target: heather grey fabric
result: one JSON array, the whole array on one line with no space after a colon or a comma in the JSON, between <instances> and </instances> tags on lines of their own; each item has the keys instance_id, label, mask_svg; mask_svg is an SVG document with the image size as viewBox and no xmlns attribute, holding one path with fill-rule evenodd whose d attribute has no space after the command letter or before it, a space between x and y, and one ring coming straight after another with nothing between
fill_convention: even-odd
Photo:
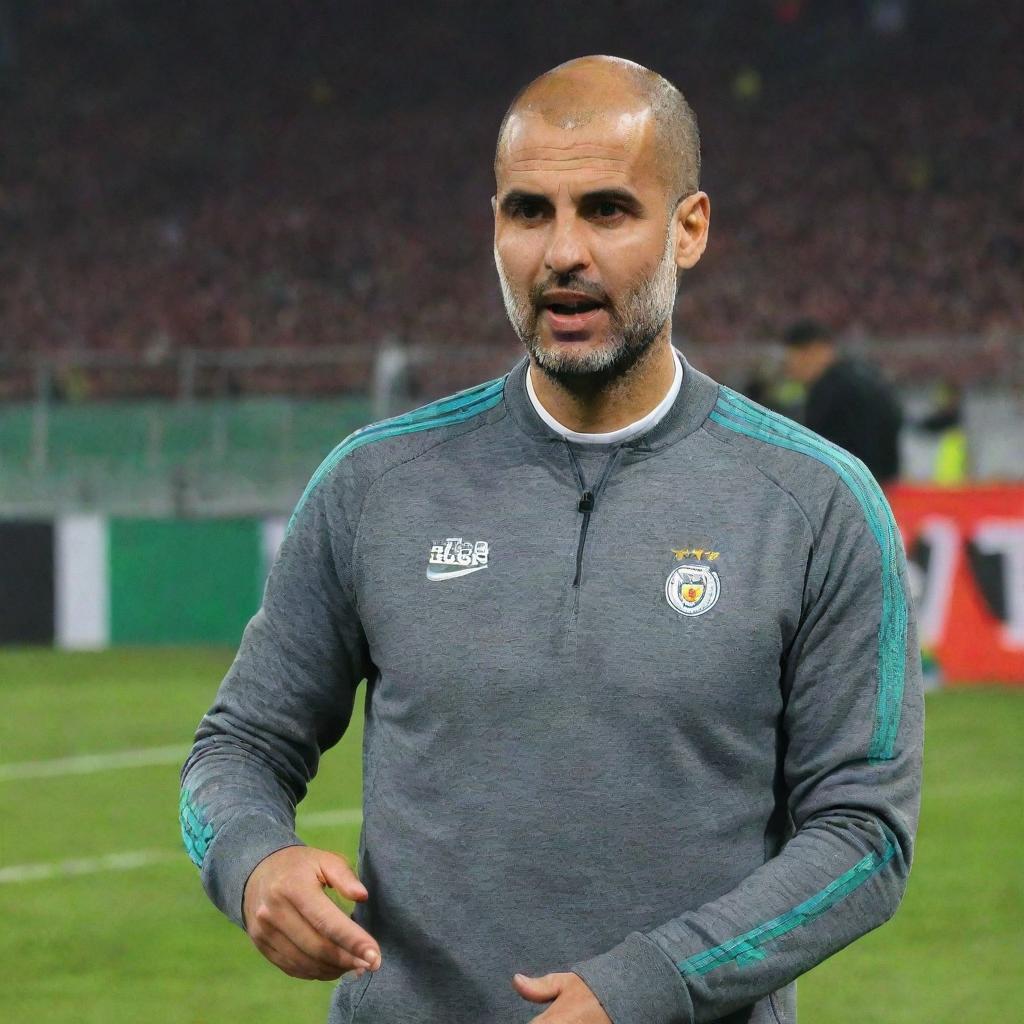
<instances>
[{"instance_id":1,"label":"heather grey fabric","mask_svg":"<svg viewBox=\"0 0 1024 1024\"><path fill-rule=\"evenodd\" d=\"M540 1015L511 988L511 975L574 971L588 983L616 1024L723 1021L774 1024L796 1020L793 979L893 914L906 884L918 807L922 727L919 662L912 618L907 622L903 554L886 508L852 459L736 398L690 366L671 412L648 433L617 447L571 446L542 423L526 396L524 361L503 383L362 432L329 459L301 502L255 615L183 770L186 840L211 899L238 924L247 876L263 856L295 842L294 810L325 751L346 731L359 681L366 677L363 826L357 870L371 896L355 917L381 943L381 971L339 984L330 1011L333 1024L516 1024ZM604 475L589 516L578 509Z\"/></svg>"}]
</instances>

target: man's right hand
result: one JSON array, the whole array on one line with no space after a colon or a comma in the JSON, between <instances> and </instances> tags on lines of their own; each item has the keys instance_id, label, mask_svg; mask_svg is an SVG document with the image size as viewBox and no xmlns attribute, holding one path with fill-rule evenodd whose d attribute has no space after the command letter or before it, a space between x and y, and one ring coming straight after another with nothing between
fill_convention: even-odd
<instances>
[{"instance_id":1,"label":"man's right hand","mask_svg":"<svg viewBox=\"0 0 1024 1024\"><path fill-rule=\"evenodd\" d=\"M381 962L380 950L374 939L337 906L324 892L324 887L329 886L348 899L361 902L368 898L367 891L346 861L337 854L304 846L295 846L280 850L264 858L253 871L246 884L243 899L243 915L247 932L261 953L289 976L313 980L331 980L354 968L361 976L364 970L377 970Z\"/></svg>"}]
</instances>

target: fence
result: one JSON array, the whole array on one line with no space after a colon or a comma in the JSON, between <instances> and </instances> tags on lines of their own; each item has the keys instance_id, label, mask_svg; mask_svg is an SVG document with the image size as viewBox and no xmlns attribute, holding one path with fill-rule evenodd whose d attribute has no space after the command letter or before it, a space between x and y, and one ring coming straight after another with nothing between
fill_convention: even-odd
<instances>
[{"instance_id":1,"label":"fence","mask_svg":"<svg viewBox=\"0 0 1024 1024\"><path fill-rule=\"evenodd\" d=\"M277 515L288 512L319 462L347 434L368 422L503 373L520 355L519 348L462 351L425 347L402 350L364 346L337 351L194 353L160 369L139 358L90 355L59 362L24 358L19 364L36 391L0 404L0 517L45 517L71 512L102 512L109 515L206 516ZM1018 375L1016 344L947 339L939 347L903 342L884 359L891 374L901 382L911 421L924 412L930 398L930 381L943 376L938 352L971 366L957 379L969 386L964 405L975 479L1024 479L1024 379ZM740 387L778 355L768 346L724 346L686 351L691 361L720 380ZM903 439L905 477L920 480L930 477L934 440L908 429ZM104 380L103 392L122 396L116 399L87 399L90 388ZM864 349L868 355L886 355L879 343Z\"/></svg>"},{"instance_id":2,"label":"fence","mask_svg":"<svg viewBox=\"0 0 1024 1024\"><path fill-rule=\"evenodd\" d=\"M498 376L521 356L521 348L513 338L507 346L483 347L466 344L364 344L314 348L219 350L179 349L125 353L67 350L51 352L0 353L0 401L55 400L73 402L111 398L161 398L181 401L248 396L332 397L373 394L382 366L382 353L400 351L409 373L411 393L428 400ZM954 377L963 387L1024 389L1024 334L1007 332L988 335L859 339L844 342L844 348L877 362L899 385L921 384ZM677 342L694 365L727 384L738 385L777 360L780 349L770 341L740 341L718 345L691 343L682 335Z\"/></svg>"},{"instance_id":3,"label":"fence","mask_svg":"<svg viewBox=\"0 0 1024 1024\"><path fill-rule=\"evenodd\" d=\"M369 399L354 397L322 400L275 398L174 402L149 399L69 405L45 402L12 404L0 408L0 514L49 515L61 511L101 510L124 515L218 515L251 514L290 507L320 460L341 438L372 419Z\"/></svg>"}]
</instances>

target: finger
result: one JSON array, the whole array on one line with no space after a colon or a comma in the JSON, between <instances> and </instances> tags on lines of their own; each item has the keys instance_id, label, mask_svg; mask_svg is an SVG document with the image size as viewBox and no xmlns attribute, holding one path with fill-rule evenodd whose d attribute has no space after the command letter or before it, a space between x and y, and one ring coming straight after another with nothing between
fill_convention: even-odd
<instances>
[{"instance_id":1,"label":"finger","mask_svg":"<svg viewBox=\"0 0 1024 1024\"><path fill-rule=\"evenodd\" d=\"M321 890L303 891L290 894L291 902L298 912L316 932L344 950L365 961L375 970L380 965L380 950L372 937L346 914L327 896Z\"/></svg>"},{"instance_id":2,"label":"finger","mask_svg":"<svg viewBox=\"0 0 1024 1024\"><path fill-rule=\"evenodd\" d=\"M326 965L309 957L301 950L283 933L274 931L254 941L262 954L282 971L292 977L304 980L334 980L343 972L336 966Z\"/></svg>"},{"instance_id":3,"label":"finger","mask_svg":"<svg viewBox=\"0 0 1024 1024\"><path fill-rule=\"evenodd\" d=\"M323 851L319 863L320 872L322 883L328 885L347 898L359 902L365 901L368 897L368 892L353 870L343 858L328 851Z\"/></svg>"},{"instance_id":4,"label":"finger","mask_svg":"<svg viewBox=\"0 0 1024 1024\"><path fill-rule=\"evenodd\" d=\"M369 962L358 957L327 939L313 928L291 904L284 904L277 910L271 924L274 929L288 937L291 942L310 958L328 967L338 967L343 971L370 967Z\"/></svg>"},{"instance_id":5,"label":"finger","mask_svg":"<svg viewBox=\"0 0 1024 1024\"><path fill-rule=\"evenodd\" d=\"M551 974L536 978L531 978L517 973L513 979L514 986L519 994L524 998L532 1002L539 1003L549 1002L557 998L562 988L562 982L557 974Z\"/></svg>"}]
</instances>

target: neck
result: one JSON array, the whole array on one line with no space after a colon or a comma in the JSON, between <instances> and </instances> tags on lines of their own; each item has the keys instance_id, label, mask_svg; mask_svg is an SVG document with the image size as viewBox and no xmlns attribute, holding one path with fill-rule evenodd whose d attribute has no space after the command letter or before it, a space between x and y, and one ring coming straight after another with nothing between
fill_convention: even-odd
<instances>
[{"instance_id":1,"label":"neck","mask_svg":"<svg viewBox=\"0 0 1024 1024\"><path fill-rule=\"evenodd\" d=\"M552 378L531 360L530 375L537 399L552 417L568 429L581 433L607 433L623 428L640 419L657 406L670 390L675 372L675 362L668 333L655 341L647 352L628 370L615 379L590 381L585 378L570 383Z\"/></svg>"}]
</instances>

